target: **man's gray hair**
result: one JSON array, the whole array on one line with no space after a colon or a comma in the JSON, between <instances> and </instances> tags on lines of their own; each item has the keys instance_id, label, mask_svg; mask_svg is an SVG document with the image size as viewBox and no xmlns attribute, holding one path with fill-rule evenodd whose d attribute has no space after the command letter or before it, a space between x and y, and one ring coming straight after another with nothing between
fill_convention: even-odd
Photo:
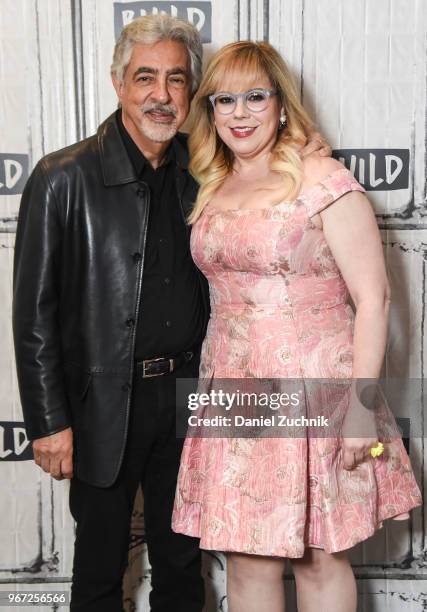
<instances>
[{"instance_id":1,"label":"man's gray hair","mask_svg":"<svg viewBox=\"0 0 427 612\"><path fill-rule=\"evenodd\" d=\"M196 28L186 21L163 14L141 16L124 27L114 49L113 62L111 66L111 73L115 75L119 81L123 82L124 74L130 61L134 45L138 43L143 44L154 44L162 40L173 40L181 43L186 47L190 58L192 78L192 93L194 94L200 85L202 74L202 61L203 49L199 34Z\"/></svg>"}]
</instances>

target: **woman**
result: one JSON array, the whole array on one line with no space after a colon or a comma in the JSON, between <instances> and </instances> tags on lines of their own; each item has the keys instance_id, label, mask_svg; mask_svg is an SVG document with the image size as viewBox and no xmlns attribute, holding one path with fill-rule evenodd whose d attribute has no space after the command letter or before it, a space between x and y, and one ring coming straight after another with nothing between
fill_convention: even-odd
<instances>
[{"instance_id":1,"label":"woman","mask_svg":"<svg viewBox=\"0 0 427 612\"><path fill-rule=\"evenodd\" d=\"M313 125L300 103L289 70L279 55L269 44L243 41L223 47L212 59L195 100L195 128L190 139L191 169L201 186L190 220L193 224L191 244L194 260L209 280L212 314L202 352L200 379L267 378L333 378L378 379L384 354L390 294L376 220L363 189L340 162L314 154L301 161L299 151L305 144ZM201 548L227 552L227 587L230 612L280 612L284 611L283 573L287 557L291 560L296 580L299 611L355 612L357 586L345 551L374 533L386 518L408 518L408 511L420 504L420 493L400 438L386 441L384 454L374 459L369 452L378 442L375 417L360 402L352 386L346 407L342 438L219 438L187 437L182 455L172 525L175 531L200 538ZM362 435L353 432L360 422L365 426ZM355 316L348 302L349 294L355 305Z\"/></svg>"}]
</instances>

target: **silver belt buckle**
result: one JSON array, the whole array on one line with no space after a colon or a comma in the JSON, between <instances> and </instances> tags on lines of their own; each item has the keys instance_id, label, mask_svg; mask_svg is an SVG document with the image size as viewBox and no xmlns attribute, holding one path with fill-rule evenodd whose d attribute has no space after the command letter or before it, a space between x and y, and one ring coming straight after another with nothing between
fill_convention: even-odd
<instances>
[{"instance_id":1,"label":"silver belt buckle","mask_svg":"<svg viewBox=\"0 0 427 612\"><path fill-rule=\"evenodd\" d=\"M158 357L160 358L156 358L147 360L143 360L143 376L144 378L153 377L166 374L166 372L148 374L147 372L146 374L146 368L149 363L161 361L165 360L165 358L163 357ZM168 361L169 361L169 373L173 372L174 361L175 360L170 358Z\"/></svg>"},{"instance_id":2,"label":"silver belt buckle","mask_svg":"<svg viewBox=\"0 0 427 612\"><path fill-rule=\"evenodd\" d=\"M150 374L146 373L146 367L147 367L149 363L160 361L161 361L165 358L162 357L160 357L158 358L146 360L143 360L143 376L144 378L153 377L160 375L162 375L157 373Z\"/></svg>"}]
</instances>

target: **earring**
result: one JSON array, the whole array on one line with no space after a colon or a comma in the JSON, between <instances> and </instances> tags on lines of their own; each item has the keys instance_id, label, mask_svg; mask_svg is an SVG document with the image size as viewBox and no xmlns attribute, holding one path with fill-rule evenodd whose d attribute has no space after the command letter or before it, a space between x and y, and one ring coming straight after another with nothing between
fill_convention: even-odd
<instances>
[{"instance_id":1,"label":"earring","mask_svg":"<svg viewBox=\"0 0 427 612\"><path fill-rule=\"evenodd\" d=\"M283 130L287 125L287 117L285 113L283 111L282 113L279 120L279 130Z\"/></svg>"}]
</instances>

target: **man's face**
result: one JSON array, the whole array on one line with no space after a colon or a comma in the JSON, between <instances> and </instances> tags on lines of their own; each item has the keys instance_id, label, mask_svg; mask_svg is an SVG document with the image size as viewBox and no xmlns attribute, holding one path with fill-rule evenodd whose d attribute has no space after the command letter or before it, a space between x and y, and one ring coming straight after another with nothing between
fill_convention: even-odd
<instances>
[{"instance_id":1,"label":"man's face","mask_svg":"<svg viewBox=\"0 0 427 612\"><path fill-rule=\"evenodd\" d=\"M184 45L178 42L170 40L163 40L151 45L135 44L130 60L125 72L123 82L119 82L113 74L113 83L121 103L123 122L130 133L136 140L147 139L158 143L167 142L174 136L188 116L191 97L191 72L189 55Z\"/></svg>"}]
</instances>

